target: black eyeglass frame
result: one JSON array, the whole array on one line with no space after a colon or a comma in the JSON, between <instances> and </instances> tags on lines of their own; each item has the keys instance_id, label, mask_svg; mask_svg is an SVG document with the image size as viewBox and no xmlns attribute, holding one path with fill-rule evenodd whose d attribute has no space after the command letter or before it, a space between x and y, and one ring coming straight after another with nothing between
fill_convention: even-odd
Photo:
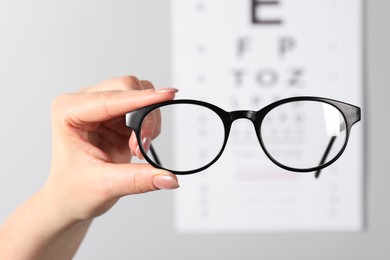
<instances>
[{"instance_id":1,"label":"black eyeglass frame","mask_svg":"<svg viewBox=\"0 0 390 260\"><path fill-rule=\"evenodd\" d=\"M203 106L213 111L219 116L223 123L225 132L224 141L220 151L211 162L197 169L186 171L177 171L165 168L161 164L152 146L149 148L155 161L151 160L144 149L143 146L139 144L140 150L146 161L156 168L164 169L178 175L184 175L196 173L205 170L216 162L222 154L226 146L230 132L232 123L238 119L248 119L253 123L255 131L261 147L269 159L278 166L286 170L296 172L312 172L316 171L316 177L318 177L321 170L334 163L342 154L347 146L352 126L357 122L361 120L361 109L357 106L336 100L322 97L308 96L299 96L282 99L272 103L264 107L257 111L247 110L239 110L228 112L217 106L203 101L187 99L175 100L168 101L155 104L144 107L126 114L126 125L131 128L135 133L138 143L142 144L141 129L144 118L152 111L164 106L178 104L189 104ZM336 137L332 137L322 158L318 166L307 168L295 168L287 166L277 161L267 150L262 139L260 129L265 116L273 109L284 104L298 101L314 101L328 104L336 108L342 115L346 124L345 127L346 135L344 144L337 155L332 159L324 164L324 162Z\"/></svg>"}]
</instances>

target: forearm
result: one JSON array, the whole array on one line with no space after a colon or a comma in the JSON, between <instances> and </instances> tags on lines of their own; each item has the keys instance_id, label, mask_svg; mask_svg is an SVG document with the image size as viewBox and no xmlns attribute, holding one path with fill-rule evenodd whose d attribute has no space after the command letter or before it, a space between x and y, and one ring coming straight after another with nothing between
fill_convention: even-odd
<instances>
[{"instance_id":1,"label":"forearm","mask_svg":"<svg viewBox=\"0 0 390 260\"><path fill-rule=\"evenodd\" d=\"M73 220L67 219L51 198L41 192L39 192L24 203L0 226L0 259L13 259L17 260L21 259L71 259L77 250L91 223L91 220Z\"/></svg>"}]
</instances>

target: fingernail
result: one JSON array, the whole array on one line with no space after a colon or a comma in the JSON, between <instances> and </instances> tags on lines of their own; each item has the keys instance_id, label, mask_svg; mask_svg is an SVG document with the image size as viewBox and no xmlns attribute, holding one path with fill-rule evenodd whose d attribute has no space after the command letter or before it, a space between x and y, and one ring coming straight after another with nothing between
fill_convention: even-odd
<instances>
[{"instance_id":1,"label":"fingernail","mask_svg":"<svg viewBox=\"0 0 390 260\"><path fill-rule=\"evenodd\" d=\"M144 137L142 140L142 145L145 152L146 153L148 153L150 146L151 142L151 138L147 137Z\"/></svg>"},{"instance_id":2,"label":"fingernail","mask_svg":"<svg viewBox=\"0 0 390 260\"><path fill-rule=\"evenodd\" d=\"M177 93L179 90L175 88L158 88L160 89L156 89L155 91L161 93Z\"/></svg>"},{"instance_id":3,"label":"fingernail","mask_svg":"<svg viewBox=\"0 0 390 260\"><path fill-rule=\"evenodd\" d=\"M162 190L171 189L175 189L179 187L179 185L177 179L171 176L160 175L156 175L153 179L153 184L159 189L164 189Z\"/></svg>"}]
</instances>

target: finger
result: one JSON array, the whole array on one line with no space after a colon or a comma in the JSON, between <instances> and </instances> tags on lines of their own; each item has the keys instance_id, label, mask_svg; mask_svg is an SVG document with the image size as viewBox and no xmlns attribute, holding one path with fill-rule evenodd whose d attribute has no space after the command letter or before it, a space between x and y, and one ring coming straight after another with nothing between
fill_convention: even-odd
<instances>
[{"instance_id":1,"label":"finger","mask_svg":"<svg viewBox=\"0 0 390 260\"><path fill-rule=\"evenodd\" d=\"M146 88L143 85L143 81L140 81L137 77L133 76L123 76L125 77L120 77L104 81L94 86L84 88L80 89L80 92L96 92L101 91L120 90L141 90Z\"/></svg>"},{"instance_id":2,"label":"finger","mask_svg":"<svg viewBox=\"0 0 390 260\"><path fill-rule=\"evenodd\" d=\"M124 117L117 117L108 121L103 122L103 126L109 129L114 133L125 136L130 137L131 133L134 132L130 128L126 126L126 121Z\"/></svg>"},{"instance_id":3,"label":"finger","mask_svg":"<svg viewBox=\"0 0 390 260\"><path fill-rule=\"evenodd\" d=\"M142 137L141 141L139 143L134 133L132 133L132 135L130 139L129 140L129 146L131 153L132 156L136 156L138 158L142 160L145 159L143 154L142 154L140 146L141 147L142 145L143 150L146 154L148 153L151 145L151 141L152 141L150 137Z\"/></svg>"},{"instance_id":4,"label":"finger","mask_svg":"<svg viewBox=\"0 0 390 260\"><path fill-rule=\"evenodd\" d=\"M131 153L132 156L136 156L138 157L136 153L138 147L138 143L135 132L132 132L131 136L129 140L129 146Z\"/></svg>"},{"instance_id":5,"label":"finger","mask_svg":"<svg viewBox=\"0 0 390 260\"><path fill-rule=\"evenodd\" d=\"M93 123L103 122L118 117L123 116L127 113L145 106L173 99L178 89L166 88L159 90L154 90L150 89L137 91L136 90L128 91L117 91L87 92L70 94L59 97L53 103L53 113L62 114L71 125L82 128L83 125L89 125Z\"/></svg>"},{"instance_id":6,"label":"finger","mask_svg":"<svg viewBox=\"0 0 390 260\"><path fill-rule=\"evenodd\" d=\"M142 127L142 135L140 145L136 139L135 134L132 135L129 141L129 146L132 152L132 155L137 157L142 160L144 157L140 149L141 144L146 153L148 153L150 147L151 141L154 138L159 134L161 126L161 115L160 110L154 111L145 118ZM154 89L154 85L150 81L146 80L141 80L141 83L144 89Z\"/></svg>"},{"instance_id":7,"label":"finger","mask_svg":"<svg viewBox=\"0 0 390 260\"><path fill-rule=\"evenodd\" d=\"M132 194L136 194L163 189L175 189L179 187L178 180L174 174L164 170L153 168L152 166L145 164L107 164L106 170L110 171L109 179L106 186L109 190L107 191L114 196L119 197Z\"/></svg>"},{"instance_id":8,"label":"finger","mask_svg":"<svg viewBox=\"0 0 390 260\"><path fill-rule=\"evenodd\" d=\"M154 110L146 116L143 120L141 127L142 139L147 138L152 139L156 137L160 132L161 126L161 121L160 110Z\"/></svg>"},{"instance_id":9,"label":"finger","mask_svg":"<svg viewBox=\"0 0 390 260\"><path fill-rule=\"evenodd\" d=\"M142 125L142 131L141 142L139 143L136 138L135 133L132 133L129 141L129 145L132 155L137 157L142 160L145 158L141 151L140 146L142 146L145 152L148 153L150 147L151 141L154 138L159 134L161 125L161 115L159 110L154 111L145 118ZM144 89L154 89L153 85L150 81L146 80L141 80L141 83Z\"/></svg>"},{"instance_id":10,"label":"finger","mask_svg":"<svg viewBox=\"0 0 390 260\"><path fill-rule=\"evenodd\" d=\"M146 80L141 80L140 82L144 90L145 89L155 89L154 86L150 81Z\"/></svg>"},{"instance_id":11,"label":"finger","mask_svg":"<svg viewBox=\"0 0 390 260\"><path fill-rule=\"evenodd\" d=\"M160 130L161 122L161 114L159 109L152 111L145 119L144 119L142 127L142 131L145 136L151 139L155 137L159 134ZM154 88L153 84L149 81L145 80L142 80L141 83L145 89L154 89Z\"/></svg>"},{"instance_id":12,"label":"finger","mask_svg":"<svg viewBox=\"0 0 390 260\"><path fill-rule=\"evenodd\" d=\"M120 90L130 90L135 89L139 90L146 89L154 89L153 85L150 81L146 80L138 80L138 78L134 76L128 76L105 81L101 83L96 86L83 89L82 92L95 92L99 91ZM125 121L123 117L119 117L108 121L104 122L104 126L121 135L130 136L133 131L125 125ZM134 151L136 150L137 147L134 147ZM146 148L149 146L143 146ZM136 155L135 151L133 155ZM133 139L135 136L130 138Z\"/></svg>"}]
</instances>

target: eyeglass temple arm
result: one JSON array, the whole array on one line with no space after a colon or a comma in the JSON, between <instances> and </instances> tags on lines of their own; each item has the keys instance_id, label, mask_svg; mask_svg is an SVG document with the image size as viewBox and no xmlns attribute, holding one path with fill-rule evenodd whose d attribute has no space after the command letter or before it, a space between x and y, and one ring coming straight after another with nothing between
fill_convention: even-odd
<instances>
[{"instance_id":1,"label":"eyeglass temple arm","mask_svg":"<svg viewBox=\"0 0 390 260\"><path fill-rule=\"evenodd\" d=\"M337 135L333 135L330 140L322 158L319 164L319 166L320 166L325 163L326 160L336 139L337 137ZM342 131L346 129L345 121L340 124L340 131ZM321 169L320 169L315 172L315 178L318 178L321 172Z\"/></svg>"},{"instance_id":2,"label":"eyeglass temple arm","mask_svg":"<svg viewBox=\"0 0 390 260\"><path fill-rule=\"evenodd\" d=\"M322 158L319 164L320 165L324 164L324 162L325 162L328 155L329 155L329 151L330 152L335 140L337 136L332 136L329 142ZM318 178L321 172L321 169L320 169L315 172L315 178Z\"/></svg>"},{"instance_id":3,"label":"eyeglass temple arm","mask_svg":"<svg viewBox=\"0 0 390 260\"><path fill-rule=\"evenodd\" d=\"M162 166L160 161L155 150L152 145L150 145L150 149L149 149L151 153L155 163L161 166Z\"/></svg>"}]
</instances>

